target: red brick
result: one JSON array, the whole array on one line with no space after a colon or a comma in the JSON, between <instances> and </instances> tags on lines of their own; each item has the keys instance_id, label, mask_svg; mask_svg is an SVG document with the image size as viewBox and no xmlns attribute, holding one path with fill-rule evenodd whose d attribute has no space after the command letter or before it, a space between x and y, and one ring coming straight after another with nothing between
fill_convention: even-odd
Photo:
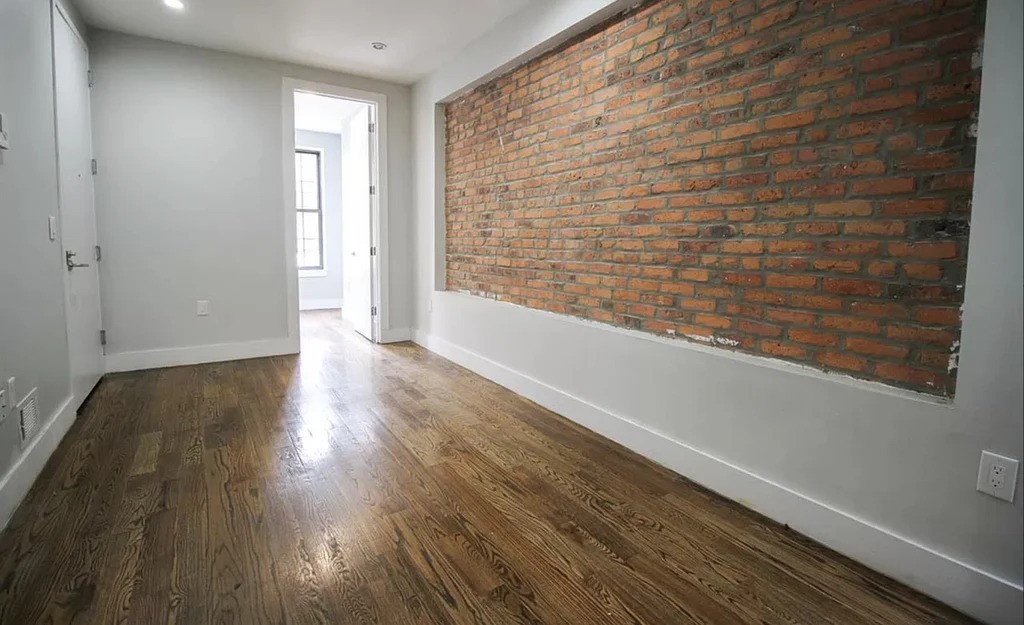
<instances>
[{"instance_id":1,"label":"red brick","mask_svg":"<svg viewBox=\"0 0 1024 625\"><path fill-rule=\"evenodd\" d=\"M904 263L903 268L904 272L909 279L918 280L939 280L942 276L942 266L936 263Z\"/></svg>"},{"instance_id":2,"label":"red brick","mask_svg":"<svg viewBox=\"0 0 1024 625\"><path fill-rule=\"evenodd\" d=\"M885 335L892 339L911 341L921 343L928 343L945 346L952 345L954 339L953 334L949 330L936 328L927 328L904 325L888 325Z\"/></svg>"},{"instance_id":3,"label":"red brick","mask_svg":"<svg viewBox=\"0 0 1024 625\"><path fill-rule=\"evenodd\" d=\"M958 246L956 242L950 241L936 242L898 243L889 243L888 250L892 256L931 259L948 259L955 258L958 253Z\"/></svg>"},{"instance_id":4,"label":"red brick","mask_svg":"<svg viewBox=\"0 0 1024 625\"><path fill-rule=\"evenodd\" d=\"M892 94L870 98L861 99L851 104L850 109L851 114L868 114L897 109L916 104L918 97L917 93L912 91L905 91L896 94Z\"/></svg>"},{"instance_id":5,"label":"red brick","mask_svg":"<svg viewBox=\"0 0 1024 625\"><path fill-rule=\"evenodd\" d=\"M769 288L794 289L808 290L813 289L817 286L817 278L814 276L788 275L784 274L768 274L766 277L766 284Z\"/></svg>"},{"instance_id":6,"label":"red brick","mask_svg":"<svg viewBox=\"0 0 1024 625\"><path fill-rule=\"evenodd\" d=\"M909 383L931 389L939 388L943 383L945 376L939 371L922 369L891 363L877 363L874 367L874 372L876 377L883 380Z\"/></svg>"},{"instance_id":7,"label":"red brick","mask_svg":"<svg viewBox=\"0 0 1024 625\"><path fill-rule=\"evenodd\" d=\"M956 326L960 323L960 312L958 308L945 308L923 307L916 310L915 317L916 321L924 325L935 326L943 326L947 327Z\"/></svg>"},{"instance_id":8,"label":"red brick","mask_svg":"<svg viewBox=\"0 0 1024 625\"><path fill-rule=\"evenodd\" d=\"M807 358L807 351L801 347L787 343L773 340L763 340L760 344L760 350L765 354L776 357L803 360Z\"/></svg>"},{"instance_id":9,"label":"red brick","mask_svg":"<svg viewBox=\"0 0 1024 625\"><path fill-rule=\"evenodd\" d=\"M945 198L922 198L918 199L896 200L883 202L881 210L881 214L887 216L906 216L935 215L945 213L948 207L948 200Z\"/></svg>"},{"instance_id":10,"label":"red brick","mask_svg":"<svg viewBox=\"0 0 1024 625\"><path fill-rule=\"evenodd\" d=\"M821 327L849 332L871 334L876 334L880 332L881 328L878 322L874 320L856 317L846 316L826 316L821 319Z\"/></svg>"},{"instance_id":11,"label":"red brick","mask_svg":"<svg viewBox=\"0 0 1024 625\"><path fill-rule=\"evenodd\" d=\"M867 367L867 363L865 359L851 354L832 352L820 352L815 355L815 360L826 367L834 369L840 369L859 372L864 371Z\"/></svg>"},{"instance_id":12,"label":"red brick","mask_svg":"<svg viewBox=\"0 0 1024 625\"><path fill-rule=\"evenodd\" d=\"M893 178L888 178L864 180L858 180L851 183L851 192L855 195L885 195L911 193L916 189L916 180L911 177L897 177Z\"/></svg>"},{"instance_id":13,"label":"red brick","mask_svg":"<svg viewBox=\"0 0 1024 625\"><path fill-rule=\"evenodd\" d=\"M758 322L742 319L737 322L737 330L746 333L769 337L779 337L782 333L782 328L775 325Z\"/></svg>"},{"instance_id":14,"label":"red brick","mask_svg":"<svg viewBox=\"0 0 1024 625\"><path fill-rule=\"evenodd\" d=\"M833 347L839 344L840 334L829 332L823 332L815 330L793 328L789 330L788 335L789 339L801 343L814 345L818 346Z\"/></svg>"},{"instance_id":15,"label":"red brick","mask_svg":"<svg viewBox=\"0 0 1024 625\"><path fill-rule=\"evenodd\" d=\"M765 130L772 130L785 129L809 125L814 122L816 118L816 113L812 110L808 110L799 112L767 118L765 121Z\"/></svg>"},{"instance_id":16,"label":"red brick","mask_svg":"<svg viewBox=\"0 0 1024 625\"><path fill-rule=\"evenodd\" d=\"M768 309L765 313L766 318L773 321L801 325L812 325L816 320L816 315L813 313L784 309Z\"/></svg>"},{"instance_id":17,"label":"red brick","mask_svg":"<svg viewBox=\"0 0 1024 625\"><path fill-rule=\"evenodd\" d=\"M861 337L850 337L846 339L845 345L847 350L861 354L872 356L894 359L904 358L908 354L909 350L907 347L883 342L872 339Z\"/></svg>"},{"instance_id":18,"label":"red brick","mask_svg":"<svg viewBox=\"0 0 1024 625\"><path fill-rule=\"evenodd\" d=\"M849 200L851 201L832 202L815 204L813 210L814 214L822 216L848 217L861 216L867 216L871 214L873 209L870 202L863 200Z\"/></svg>"},{"instance_id":19,"label":"red brick","mask_svg":"<svg viewBox=\"0 0 1024 625\"><path fill-rule=\"evenodd\" d=\"M842 278L824 278L822 285L822 291L842 295L859 295L871 297L878 297L882 292L882 288L880 284L873 281Z\"/></svg>"}]
</instances>

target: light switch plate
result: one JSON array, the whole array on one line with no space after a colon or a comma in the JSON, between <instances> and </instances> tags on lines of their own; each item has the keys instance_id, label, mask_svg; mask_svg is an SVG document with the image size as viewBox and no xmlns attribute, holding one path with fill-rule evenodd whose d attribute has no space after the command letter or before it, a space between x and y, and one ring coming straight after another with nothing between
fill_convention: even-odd
<instances>
[{"instance_id":1,"label":"light switch plate","mask_svg":"<svg viewBox=\"0 0 1024 625\"><path fill-rule=\"evenodd\" d=\"M209 300L196 300L196 316L209 316Z\"/></svg>"},{"instance_id":2,"label":"light switch plate","mask_svg":"<svg viewBox=\"0 0 1024 625\"><path fill-rule=\"evenodd\" d=\"M56 241L57 237L57 220L55 216L48 216L48 236L50 241Z\"/></svg>"},{"instance_id":3,"label":"light switch plate","mask_svg":"<svg viewBox=\"0 0 1024 625\"><path fill-rule=\"evenodd\" d=\"M987 451L983 451L979 468L977 483L977 490L992 496L1009 502L1013 502L1016 486L1017 475L1019 471L1019 461L1014 459Z\"/></svg>"},{"instance_id":4,"label":"light switch plate","mask_svg":"<svg viewBox=\"0 0 1024 625\"><path fill-rule=\"evenodd\" d=\"M9 149L9 144L8 131L6 121L6 115L0 112L0 149L6 150Z\"/></svg>"}]
</instances>

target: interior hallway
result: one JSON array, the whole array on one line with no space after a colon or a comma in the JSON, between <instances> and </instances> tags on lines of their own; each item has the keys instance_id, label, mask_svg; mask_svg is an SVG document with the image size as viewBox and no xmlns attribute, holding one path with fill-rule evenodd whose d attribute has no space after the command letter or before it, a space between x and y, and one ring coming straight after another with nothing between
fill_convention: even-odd
<instances>
[{"instance_id":1,"label":"interior hallway","mask_svg":"<svg viewBox=\"0 0 1024 625\"><path fill-rule=\"evenodd\" d=\"M964 621L961 615L707 491L412 343L375 347L340 324L337 311L302 314L303 355L110 375L102 382L0 539L0 623L501 623L891 623Z\"/></svg>"}]
</instances>

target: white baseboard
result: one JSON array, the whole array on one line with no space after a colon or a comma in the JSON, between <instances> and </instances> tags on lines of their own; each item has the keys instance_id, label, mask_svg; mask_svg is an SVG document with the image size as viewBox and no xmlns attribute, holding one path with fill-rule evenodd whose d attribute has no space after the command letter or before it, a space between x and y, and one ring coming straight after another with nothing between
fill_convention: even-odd
<instances>
[{"instance_id":1,"label":"white baseboard","mask_svg":"<svg viewBox=\"0 0 1024 625\"><path fill-rule=\"evenodd\" d=\"M343 306L343 300L339 298L337 299L300 299L299 308L300 311L316 310L326 310L341 309Z\"/></svg>"},{"instance_id":2,"label":"white baseboard","mask_svg":"<svg viewBox=\"0 0 1024 625\"><path fill-rule=\"evenodd\" d=\"M1024 602L1024 588L938 552L846 512L842 511L652 430L623 416L617 415L499 363L443 339L414 330L413 341L465 367L717 492L824 544L838 551L987 623L1018 623Z\"/></svg>"},{"instance_id":3,"label":"white baseboard","mask_svg":"<svg viewBox=\"0 0 1024 625\"><path fill-rule=\"evenodd\" d=\"M5 528L49 459L75 420L76 414L73 397L69 396L43 426L42 429L0 481L0 529Z\"/></svg>"},{"instance_id":4,"label":"white baseboard","mask_svg":"<svg viewBox=\"0 0 1024 625\"><path fill-rule=\"evenodd\" d=\"M390 329L382 330L381 335L381 343L392 343L412 340L412 330L409 328L400 328L398 329Z\"/></svg>"},{"instance_id":5,"label":"white baseboard","mask_svg":"<svg viewBox=\"0 0 1024 625\"><path fill-rule=\"evenodd\" d=\"M209 345L107 354L105 358L107 373L226 361L299 353L299 346L297 340L290 338L280 338L234 343L213 344Z\"/></svg>"}]
</instances>

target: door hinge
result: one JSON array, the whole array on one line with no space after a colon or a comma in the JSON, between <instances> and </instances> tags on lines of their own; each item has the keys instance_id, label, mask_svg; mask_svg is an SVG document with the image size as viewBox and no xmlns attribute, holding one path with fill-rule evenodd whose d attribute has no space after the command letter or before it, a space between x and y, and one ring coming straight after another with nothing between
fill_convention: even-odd
<instances>
[{"instance_id":1,"label":"door hinge","mask_svg":"<svg viewBox=\"0 0 1024 625\"><path fill-rule=\"evenodd\" d=\"M88 83L88 87L91 88L95 86L95 76L93 70L89 69L91 70L87 70Z\"/></svg>"},{"instance_id":2,"label":"door hinge","mask_svg":"<svg viewBox=\"0 0 1024 625\"><path fill-rule=\"evenodd\" d=\"M98 165L97 161L95 158L91 159L91 171L92 175L97 175L98 171Z\"/></svg>"},{"instance_id":3,"label":"door hinge","mask_svg":"<svg viewBox=\"0 0 1024 625\"><path fill-rule=\"evenodd\" d=\"M375 195L376 193L376 187L375 185L371 185L370 188L370 195Z\"/></svg>"},{"instance_id":4,"label":"door hinge","mask_svg":"<svg viewBox=\"0 0 1024 625\"><path fill-rule=\"evenodd\" d=\"M368 131L373 134L376 130L376 124L372 122L371 121L368 125Z\"/></svg>"},{"instance_id":5,"label":"door hinge","mask_svg":"<svg viewBox=\"0 0 1024 625\"><path fill-rule=\"evenodd\" d=\"M100 245L96 245L95 248L95 260L97 261L101 261L102 259L102 249Z\"/></svg>"},{"instance_id":6,"label":"door hinge","mask_svg":"<svg viewBox=\"0 0 1024 625\"><path fill-rule=\"evenodd\" d=\"M106 346L107 342L107 335L106 330L100 330L99 332L100 338L100 342L101 346Z\"/></svg>"},{"instance_id":7,"label":"door hinge","mask_svg":"<svg viewBox=\"0 0 1024 625\"><path fill-rule=\"evenodd\" d=\"M372 306L371 309L371 316L377 316L377 308L376 306Z\"/></svg>"},{"instance_id":8,"label":"door hinge","mask_svg":"<svg viewBox=\"0 0 1024 625\"><path fill-rule=\"evenodd\" d=\"M377 249L375 246L371 246L370 251L370 256L376 256L377 254Z\"/></svg>"}]
</instances>

